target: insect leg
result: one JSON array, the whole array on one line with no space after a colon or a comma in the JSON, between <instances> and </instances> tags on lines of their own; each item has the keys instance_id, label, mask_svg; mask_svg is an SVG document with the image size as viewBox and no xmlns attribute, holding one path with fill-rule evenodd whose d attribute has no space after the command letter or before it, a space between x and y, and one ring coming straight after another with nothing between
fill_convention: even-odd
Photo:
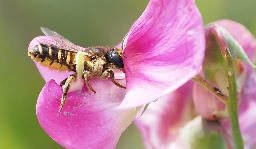
<instances>
[{"instance_id":1,"label":"insect leg","mask_svg":"<svg viewBox=\"0 0 256 149\"><path fill-rule=\"evenodd\" d=\"M60 82L60 86L62 87L64 85L68 78L64 79L64 80Z\"/></svg>"},{"instance_id":2,"label":"insect leg","mask_svg":"<svg viewBox=\"0 0 256 149\"><path fill-rule=\"evenodd\" d=\"M83 78L86 84L87 88L95 94L96 92L92 87L90 84L89 80L90 82L90 80L88 76L89 76L89 72L85 71L83 73Z\"/></svg>"},{"instance_id":3,"label":"insect leg","mask_svg":"<svg viewBox=\"0 0 256 149\"><path fill-rule=\"evenodd\" d=\"M77 74L73 74L71 75L66 79L61 82L60 85L64 85L63 88L63 92L61 100L61 103L59 108L58 115L58 117L61 112L66 102L66 100L70 86L71 83L76 80Z\"/></svg>"},{"instance_id":4,"label":"insect leg","mask_svg":"<svg viewBox=\"0 0 256 149\"><path fill-rule=\"evenodd\" d=\"M109 72L108 73L112 82L117 86L121 88L127 89L126 88L126 87L122 85L118 82L115 80L114 74L113 70L109 69L105 71Z\"/></svg>"}]
</instances>

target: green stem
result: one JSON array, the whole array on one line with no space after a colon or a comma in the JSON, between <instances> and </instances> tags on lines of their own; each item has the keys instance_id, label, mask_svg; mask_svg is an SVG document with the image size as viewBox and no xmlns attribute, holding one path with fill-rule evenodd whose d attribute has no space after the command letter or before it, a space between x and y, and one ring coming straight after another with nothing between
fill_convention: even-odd
<instances>
[{"instance_id":1,"label":"green stem","mask_svg":"<svg viewBox=\"0 0 256 149\"><path fill-rule=\"evenodd\" d=\"M224 57L226 62L228 74L229 92L229 97L227 106L229 115L231 128L232 132L232 135L234 146L235 149L243 149L244 147L244 145L240 130L238 118L237 102L236 85L236 81L234 72L233 59L229 50L227 48L226 50L226 54Z\"/></svg>"},{"instance_id":2,"label":"green stem","mask_svg":"<svg viewBox=\"0 0 256 149\"><path fill-rule=\"evenodd\" d=\"M221 101L225 104L229 103L228 102L228 97L221 92L220 89L218 89L216 85L209 81L205 79L205 78L198 74L199 75L197 75L191 79L209 91Z\"/></svg>"}]
</instances>

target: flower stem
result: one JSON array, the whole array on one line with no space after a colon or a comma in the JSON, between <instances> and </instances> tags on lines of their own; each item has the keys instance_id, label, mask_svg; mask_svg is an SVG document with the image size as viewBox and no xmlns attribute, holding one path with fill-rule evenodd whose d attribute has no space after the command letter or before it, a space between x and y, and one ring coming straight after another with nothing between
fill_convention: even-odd
<instances>
[{"instance_id":1,"label":"flower stem","mask_svg":"<svg viewBox=\"0 0 256 149\"><path fill-rule=\"evenodd\" d=\"M229 97L227 106L229 115L231 128L232 132L232 135L234 146L235 149L243 149L244 147L243 141L240 130L238 118L237 102L236 85L236 81L234 72L233 59L229 50L227 49L226 48L226 53L224 57L225 58L228 74L229 92Z\"/></svg>"},{"instance_id":2,"label":"flower stem","mask_svg":"<svg viewBox=\"0 0 256 149\"><path fill-rule=\"evenodd\" d=\"M228 102L228 97L221 92L220 89L217 88L216 85L209 81L205 79L205 78L198 74L199 75L197 75L191 79L201 85L203 87L210 91L213 95L214 95L221 101L225 104L229 103Z\"/></svg>"}]
</instances>

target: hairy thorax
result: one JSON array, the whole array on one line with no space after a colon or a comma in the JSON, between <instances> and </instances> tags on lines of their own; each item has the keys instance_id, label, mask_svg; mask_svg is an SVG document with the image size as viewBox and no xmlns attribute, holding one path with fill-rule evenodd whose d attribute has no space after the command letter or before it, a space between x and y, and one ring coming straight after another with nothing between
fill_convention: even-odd
<instances>
[{"instance_id":1,"label":"hairy thorax","mask_svg":"<svg viewBox=\"0 0 256 149\"><path fill-rule=\"evenodd\" d=\"M104 56L100 56L102 57L99 57L95 59L89 61L85 61L84 70L86 72L83 72L88 74L87 77L97 77L99 78L102 74L103 70L104 72L104 67L106 64L106 58Z\"/></svg>"}]
</instances>

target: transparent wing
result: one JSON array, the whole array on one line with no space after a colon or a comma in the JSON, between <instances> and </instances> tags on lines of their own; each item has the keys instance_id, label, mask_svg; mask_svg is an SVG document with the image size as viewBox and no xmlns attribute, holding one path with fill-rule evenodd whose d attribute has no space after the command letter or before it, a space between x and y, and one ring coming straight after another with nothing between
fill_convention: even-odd
<instances>
[{"instance_id":1,"label":"transparent wing","mask_svg":"<svg viewBox=\"0 0 256 149\"><path fill-rule=\"evenodd\" d=\"M66 49L70 51L84 51L87 49L76 45L58 33L47 28L41 27L42 32L47 36L52 37L56 38L55 39L54 41L51 41L47 44L54 45L59 48L62 49Z\"/></svg>"},{"instance_id":2,"label":"transparent wing","mask_svg":"<svg viewBox=\"0 0 256 149\"><path fill-rule=\"evenodd\" d=\"M58 33L47 28L41 27L40 27L42 31L46 36L50 36L54 37L59 38L59 39L67 44L75 45L73 43Z\"/></svg>"}]
</instances>

